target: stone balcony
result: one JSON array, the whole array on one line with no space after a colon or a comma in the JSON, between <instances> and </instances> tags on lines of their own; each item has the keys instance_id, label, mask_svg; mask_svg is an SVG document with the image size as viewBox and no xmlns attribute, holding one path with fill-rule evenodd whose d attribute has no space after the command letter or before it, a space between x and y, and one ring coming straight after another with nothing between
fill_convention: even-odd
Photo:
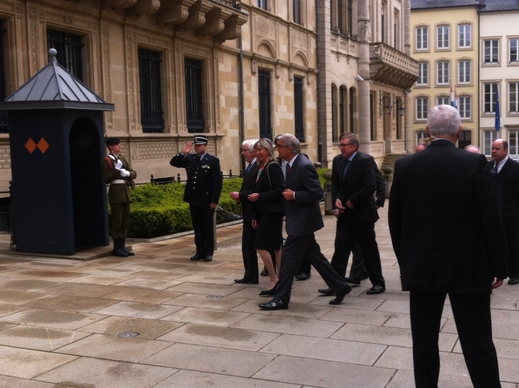
<instances>
[{"instance_id":1,"label":"stone balcony","mask_svg":"<svg viewBox=\"0 0 519 388\"><path fill-rule=\"evenodd\" d=\"M159 22L166 25L170 25L176 30L194 30L198 36L207 36L211 37L216 41L232 40L238 38L241 33L241 26L247 22L248 18L248 14L241 11L240 1L236 0L103 0L103 7L108 8L125 9L128 16L139 16L143 15L156 14Z\"/></svg>"},{"instance_id":2,"label":"stone balcony","mask_svg":"<svg viewBox=\"0 0 519 388\"><path fill-rule=\"evenodd\" d=\"M418 78L418 62L407 55L383 43L372 43L370 46L370 77L373 81L385 84L402 89L407 89L411 88Z\"/></svg>"}]
</instances>

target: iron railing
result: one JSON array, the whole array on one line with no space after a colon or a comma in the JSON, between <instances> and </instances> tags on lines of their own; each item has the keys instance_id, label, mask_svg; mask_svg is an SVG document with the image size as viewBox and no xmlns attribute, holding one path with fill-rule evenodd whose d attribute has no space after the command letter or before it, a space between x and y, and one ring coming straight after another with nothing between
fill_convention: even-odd
<instances>
[{"instance_id":1,"label":"iron railing","mask_svg":"<svg viewBox=\"0 0 519 388\"><path fill-rule=\"evenodd\" d=\"M176 177L158 178L157 180L152 173L150 176L150 183L155 184L181 183L185 183L188 181L183 179L182 178L180 173L178 173ZM244 169L240 171L239 175L233 174L232 169L231 171L230 169L228 174L224 174L223 170L221 173L222 179L227 179L239 177L243 177L244 173ZM137 183L137 185L142 185L148 183L146 182L142 183Z\"/></svg>"},{"instance_id":2,"label":"iron railing","mask_svg":"<svg viewBox=\"0 0 519 388\"><path fill-rule=\"evenodd\" d=\"M236 9L241 10L241 1L239 0L213 0L213 1L227 5Z\"/></svg>"}]
</instances>

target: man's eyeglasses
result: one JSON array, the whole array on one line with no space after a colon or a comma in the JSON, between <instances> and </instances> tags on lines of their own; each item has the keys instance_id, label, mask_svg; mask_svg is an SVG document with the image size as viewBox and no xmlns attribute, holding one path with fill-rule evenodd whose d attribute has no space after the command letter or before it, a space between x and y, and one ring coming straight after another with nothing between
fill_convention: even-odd
<instances>
[{"instance_id":1,"label":"man's eyeglasses","mask_svg":"<svg viewBox=\"0 0 519 388\"><path fill-rule=\"evenodd\" d=\"M275 148L286 148L290 146L284 145L275 145Z\"/></svg>"},{"instance_id":2,"label":"man's eyeglasses","mask_svg":"<svg viewBox=\"0 0 519 388\"><path fill-rule=\"evenodd\" d=\"M348 143L341 143L340 145L339 143L339 148L344 148L348 146L352 146L354 144Z\"/></svg>"}]
</instances>

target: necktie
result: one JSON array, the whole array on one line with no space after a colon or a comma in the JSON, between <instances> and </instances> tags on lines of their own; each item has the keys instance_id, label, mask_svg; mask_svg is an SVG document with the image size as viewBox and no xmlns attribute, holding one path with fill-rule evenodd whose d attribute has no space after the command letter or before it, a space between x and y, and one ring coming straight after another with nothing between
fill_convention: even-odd
<instances>
[{"instance_id":1,"label":"necktie","mask_svg":"<svg viewBox=\"0 0 519 388\"><path fill-rule=\"evenodd\" d=\"M285 168L286 172L286 176L287 178L290 172L291 167L289 163L287 163Z\"/></svg>"},{"instance_id":2,"label":"necktie","mask_svg":"<svg viewBox=\"0 0 519 388\"><path fill-rule=\"evenodd\" d=\"M498 162L495 162L494 169L493 167L493 172L497 174L498 172Z\"/></svg>"},{"instance_id":3,"label":"necktie","mask_svg":"<svg viewBox=\"0 0 519 388\"><path fill-rule=\"evenodd\" d=\"M348 169L350 164L350 160L348 159L345 164L343 172L343 179L345 179L346 175Z\"/></svg>"},{"instance_id":4,"label":"necktie","mask_svg":"<svg viewBox=\"0 0 519 388\"><path fill-rule=\"evenodd\" d=\"M252 163L249 163L246 170L247 170L247 174L249 172L252 166Z\"/></svg>"}]
</instances>

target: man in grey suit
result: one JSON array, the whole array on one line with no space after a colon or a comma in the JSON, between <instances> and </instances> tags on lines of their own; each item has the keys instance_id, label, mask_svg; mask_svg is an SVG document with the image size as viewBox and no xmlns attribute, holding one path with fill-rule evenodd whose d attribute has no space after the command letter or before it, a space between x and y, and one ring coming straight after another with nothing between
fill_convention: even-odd
<instances>
[{"instance_id":1,"label":"man in grey suit","mask_svg":"<svg viewBox=\"0 0 519 388\"><path fill-rule=\"evenodd\" d=\"M270 302L258 305L262 310L272 310L287 309L289 304L293 279L304 256L316 270L317 270L327 284L336 294L336 298L329 302L333 305L340 304L351 289L345 279L336 273L327 259L321 252L318 244L313 233L324 226L319 202L324 195L316 170L308 158L300 156L300 142L296 137L290 134L283 134L277 141L277 148L280 157L288 162L287 167L284 195L287 238L283 248L281 270L273 298Z\"/></svg>"},{"instance_id":2,"label":"man in grey suit","mask_svg":"<svg viewBox=\"0 0 519 388\"><path fill-rule=\"evenodd\" d=\"M393 247L400 267L402 289L410 292L410 318L412 334L415 383L418 388L437 388L440 366L438 341L444 302L448 294L466 364L474 387L481 388L500 388L498 361L492 338L492 329L490 303L491 290L500 286L507 275L506 239L494 180L484 156L471 153L455 147L462 129L459 112L449 105L438 105L429 112L426 130L432 141L424 151L399 159L396 163L389 205L389 225Z\"/></svg>"}]
</instances>

